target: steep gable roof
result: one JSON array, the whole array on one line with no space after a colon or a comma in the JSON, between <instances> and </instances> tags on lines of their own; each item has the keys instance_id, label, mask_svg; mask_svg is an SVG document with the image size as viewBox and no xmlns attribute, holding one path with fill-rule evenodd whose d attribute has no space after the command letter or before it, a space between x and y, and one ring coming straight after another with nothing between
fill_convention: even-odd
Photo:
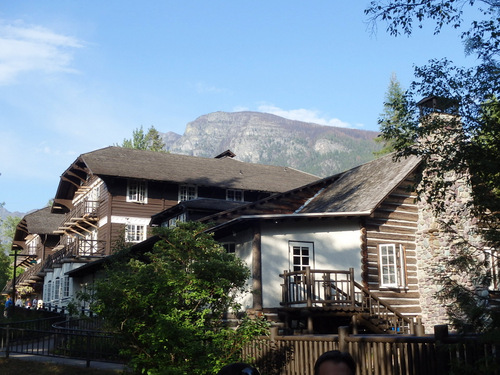
<instances>
[{"instance_id":1,"label":"steep gable roof","mask_svg":"<svg viewBox=\"0 0 500 375\"><path fill-rule=\"evenodd\" d=\"M71 199L75 189L90 175L139 179L144 180L169 182L185 184L195 184L201 186L217 186L228 189L237 189L270 192L283 192L319 179L318 177L292 168L243 162L230 158L208 158L149 151L118 147L108 147L83 154L62 174L56 197L57 201Z\"/></svg>"},{"instance_id":2,"label":"steep gable roof","mask_svg":"<svg viewBox=\"0 0 500 375\"><path fill-rule=\"evenodd\" d=\"M344 213L361 212L372 213L379 204L417 167L420 161L417 157L413 156L397 161L393 161L393 153L351 169L340 174L339 178L335 182L327 187L303 208L299 213L308 213L329 212Z\"/></svg>"},{"instance_id":3,"label":"steep gable roof","mask_svg":"<svg viewBox=\"0 0 500 375\"><path fill-rule=\"evenodd\" d=\"M291 217L306 216L326 216L335 215L354 216L371 214L394 189L410 174L416 169L421 161L416 157L411 157L397 161L394 160L394 154L390 154L380 158L343 172L283 193L278 193L259 201L237 208L203 218L202 222L221 224L233 220L255 219L259 216L264 217L283 217L287 215Z\"/></svg>"},{"instance_id":4,"label":"steep gable roof","mask_svg":"<svg viewBox=\"0 0 500 375\"><path fill-rule=\"evenodd\" d=\"M109 147L81 155L81 159L93 174L98 175L116 176L129 178L197 184L202 185L216 185L227 188L267 191L285 191L290 189L318 179L316 176L290 168L242 162L231 158L208 158L166 153L147 151L117 147Z\"/></svg>"},{"instance_id":5,"label":"steep gable roof","mask_svg":"<svg viewBox=\"0 0 500 375\"><path fill-rule=\"evenodd\" d=\"M64 216L60 214L53 214L50 207L46 207L27 214L22 218L18 225L16 229L16 240L18 235L21 236L23 232L25 237L28 234L53 234L54 230L56 230L64 219Z\"/></svg>"}]
</instances>

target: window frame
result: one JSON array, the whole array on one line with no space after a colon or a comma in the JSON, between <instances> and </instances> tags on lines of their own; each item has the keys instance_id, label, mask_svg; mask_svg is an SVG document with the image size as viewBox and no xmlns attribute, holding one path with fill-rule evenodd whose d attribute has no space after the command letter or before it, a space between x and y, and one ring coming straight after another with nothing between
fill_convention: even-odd
<instances>
[{"instance_id":1,"label":"window frame","mask_svg":"<svg viewBox=\"0 0 500 375\"><path fill-rule=\"evenodd\" d=\"M246 191L239 189L226 189L226 200L229 201L244 202L244 192ZM237 195L240 195L240 197L237 197Z\"/></svg>"},{"instance_id":2,"label":"window frame","mask_svg":"<svg viewBox=\"0 0 500 375\"><path fill-rule=\"evenodd\" d=\"M223 242L225 243L221 243L221 245L226 251L226 253L231 254L235 254L236 252L236 243L234 242Z\"/></svg>"},{"instance_id":3,"label":"window frame","mask_svg":"<svg viewBox=\"0 0 500 375\"><path fill-rule=\"evenodd\" d=\"M129 179L127 185L127 189L126 200L127 202L144 204L148 204L148 186L147 181Z\"/></svg>"},{"instance_id":4,"label":"window frame","mask_svg":"<svg viewBox=\"0 0 500 375\"><path fill-rule=\"evenodd\" d=\"M129 243L138 243L143 241L146 240L147 236L147 225L139 224L126 224L125 227L125 241ZM142 228L141 232L137 229Z\"/></svg>"},{"instance_id":5,"label":"window frame","mask_svg":"<svg viewBox=\"0 0 500 375\"><path fill-rule=\"evenodd\" d=\"M180 185L179 184L178 193L178 202L193 200L198 198L198 186L196 185L184 184ZM193 194L191 194L190 189L191 189L195 190Z\"/></svg>"},{"instance_id":6,"label":"window frame","mask_svg":"<svg viewBox=\"0 0 500 375\"><path fill-rule=\"evenodd\" d=\"M403 244L389 243L378 244L379 270L379 284L381 288L407 288L405 249ZM384 248L386 249L386 253L384 253ZM386 282L385 279L389 279ZM388 269L390 268L394 271Z\"/></svg>"}]
</instances>

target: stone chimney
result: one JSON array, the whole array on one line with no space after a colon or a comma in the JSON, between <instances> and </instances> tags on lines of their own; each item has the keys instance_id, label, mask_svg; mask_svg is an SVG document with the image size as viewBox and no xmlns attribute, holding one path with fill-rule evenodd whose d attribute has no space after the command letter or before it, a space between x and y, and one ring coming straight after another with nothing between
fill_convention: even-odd
<instances>
[{"instance_id":1,"label":"stone chimney","mask_svg":"<svg viewBox=\"0 0 500 375\"><path fill-rule=\"evenodd\" d=\"M472 195L469 175L467 171L450 170L443 173L437 168L452 157L460 143L461 131L456 129L460 124L457 102L432 96L420 101L421 126L431 126L430 132L419 140L416 147L420 147L423 155L422 183L417 187L420 199L418 203L419 215L416 241L418 285L422 310L422 319L429 334L435 325L449 323L445 307L434 295L441 290L440 277L445 273L463 284L472 287L470 280L454 271L448 262L457 255L463 243L477 243L474 219L470 210ZM441 189L439 199L429 199L431 189Z\"/></svg>"}]
</instances>

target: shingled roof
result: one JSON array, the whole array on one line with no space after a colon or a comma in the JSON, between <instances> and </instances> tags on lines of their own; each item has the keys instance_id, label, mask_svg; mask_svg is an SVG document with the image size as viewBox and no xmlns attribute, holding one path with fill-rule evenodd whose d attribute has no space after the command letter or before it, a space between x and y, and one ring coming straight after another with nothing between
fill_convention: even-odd
<instances>
[{"instance_id":1,"label":"shingled roof","mask_svg":"<svg viewBox=\"0 0 500 375\"><path fill-rule=\"evenodd\" d=\"M300 210L300 213L317 213L321 212L328 213L372 213L377 207L418 165L420 161L417 157L413 156L394 162L393 153L385 156L341 173L334 183L329 185L319 194Z\"/></svg>"},{"instance_id":2,"label":"shingled roof","mask_svg":"<svg viewBox=\"0 0 500 375\"><path fill-rule=\"evenodd\" d=\"M56 198L69 199L69 185L72 181L77 184L86 178L82 171L99 176L108 176L199 185L200 186L218 186L222 188L227 188L269 192L283 192L314 181L319 177L291 168L242 162L231 158L208 158L149 151L117 147L108 147L81 155L62 175Z\"/></svg>"},{"instance_id":3,"label":"shingled roof","mask_svg":"<svg viewBox=\"0 0 500 375\"><path fill-rule=\"evenodd\" d=\"M15 236L16 241L21 239L16 237L22 237L22 239L28 234L53 234L54 230L56 230L64 219L64 216L60 214L53 214L50 207L45 207L25 215L21 220L17 226Z\"/></svg>"},{"instance_id":4,"label":"shingled roof","mask_svg":"<svg viewBox=\"0 0 500 375\"><path fill-rule=\"evenodd\" d=\"M306 216L326 216L333 215L354 216L371 214L394 189L410 174L416 169L420 162L417 157L411 157L395 161L393 153L343 172L283 193L278 193L260 201L203 218L202 222L223 223L232 220L255 220L258 216L265 217L283 217L287 215L291 217Z\"/></svg>"}]
</instances>

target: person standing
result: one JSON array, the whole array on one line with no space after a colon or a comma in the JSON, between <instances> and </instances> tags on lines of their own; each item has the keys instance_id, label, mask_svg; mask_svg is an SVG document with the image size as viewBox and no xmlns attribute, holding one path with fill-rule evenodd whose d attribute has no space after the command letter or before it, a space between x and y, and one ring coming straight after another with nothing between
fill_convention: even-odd
<instances>
[{"instance_id":1,"label":"person standing","mask_svg":"<svg viewBox=\"0 0 500 375\"><path fill-rule=\"evenodd\" d=\"M13 308L13 303L11 297L12 296L7 296L7 299L5 303L4 312L4 317L9 318L11 313L11 311Z\"/></svg>"}]
</instances>

